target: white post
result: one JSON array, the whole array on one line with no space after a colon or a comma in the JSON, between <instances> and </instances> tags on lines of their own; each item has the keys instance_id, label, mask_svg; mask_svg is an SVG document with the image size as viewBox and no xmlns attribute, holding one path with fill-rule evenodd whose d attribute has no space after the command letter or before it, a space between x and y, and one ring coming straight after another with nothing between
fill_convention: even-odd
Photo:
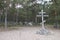
<instances>
[{"instance_id":1,"label":"white post","mask_svg":"<svg viewBox=\"0 0 60 40\"><path fill-rule=\"evenodd\" d=\"M44 24L44 19L43 14L43 10L41 10L42 16L42 29L45 29Z\"/></svg>"}]
</instances>

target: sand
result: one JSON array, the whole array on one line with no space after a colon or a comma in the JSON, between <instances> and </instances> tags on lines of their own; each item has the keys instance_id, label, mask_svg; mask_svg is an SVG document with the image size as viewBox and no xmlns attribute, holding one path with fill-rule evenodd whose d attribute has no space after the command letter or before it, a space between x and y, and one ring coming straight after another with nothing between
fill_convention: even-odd
<instances>
[{"instance_id":1,"label":"sand","mask_svg":"<svg viewBox=\"0 0 60 40\"><path fill-rule=\"evenodd\" d=\"M1 31L0 34L0 40L60 40L60 30L56 29L47 29L52 33L48 35L44 35L36 34L36 32L40 30L40 27L18 27L20 28L16 30L6 31Z\"/></svg>"}]
</instances>

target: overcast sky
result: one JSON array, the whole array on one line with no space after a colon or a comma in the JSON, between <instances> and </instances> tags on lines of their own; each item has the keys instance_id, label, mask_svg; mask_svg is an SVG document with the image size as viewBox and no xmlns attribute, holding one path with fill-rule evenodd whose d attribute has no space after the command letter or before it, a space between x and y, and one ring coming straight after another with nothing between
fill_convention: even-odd
<instances>
[{"instance_id":1,"label":"overcast sky","mask_svg":"<svg viewBox=\"0 0 60 40\"><path fill-rule=\"evenodd\" d=\"M37 0L37 1L38 5L39 4L43 1L41 0ZM43 0L44 1L52 1L50 0Z\"/></svg>"},{"instance_id":2,"label":"overcast sky","mask_svg":"<svg viewBox=\"0 0 60 40\"><path fill-rule=\"evenodd\" d=\"M44 1L52 1L50 0L42 0ZM41 1L41 0L37 0L40 1Z\"/></svg>"},{"instance_id":3,"label":"overcast sky","mask_svg":"<svg viewBox=\"0 0 60 40\"><path fill-rule=\"evenodd\" d=\"M46 0L44 1L48 1L50 0Z\"/></svg>"}]
</instances>

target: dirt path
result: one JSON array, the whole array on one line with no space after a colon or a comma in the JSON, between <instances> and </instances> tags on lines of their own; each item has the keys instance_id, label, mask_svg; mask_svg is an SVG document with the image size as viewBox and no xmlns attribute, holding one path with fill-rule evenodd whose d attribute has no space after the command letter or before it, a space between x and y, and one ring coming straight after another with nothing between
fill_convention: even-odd
<instances>
[{"instance_id":1,"label":"dirt path","mask_svg":"<svg viewBox=\"0 0 60 40\"><path fill-rule=\"evenodd\" d=\"M50 35L44 35L36 34L36 32L40 30L40 27L20 27L19 30L15 30L7 31L0 32L0 40L60 40L60 30L54 30L56 29L52 30L49 29L52 34Z\"/></svg>"},{"instance_id":2,"label":"dirt path","mask_svg":"<svg viewBox=\"0 0 60 40\"><path fill-rule=\"evenodd\" d=\"M33 27L29 28L28 26L27 28L23 28L23 30L21 30L21 40L60 40L60 30L55 30L54 28L52 32L52 30L50 30L51 34L49 35L43 35L37 34L35 33L41 29L38 27L31 28Z\"/></svg>"}]
</instances>

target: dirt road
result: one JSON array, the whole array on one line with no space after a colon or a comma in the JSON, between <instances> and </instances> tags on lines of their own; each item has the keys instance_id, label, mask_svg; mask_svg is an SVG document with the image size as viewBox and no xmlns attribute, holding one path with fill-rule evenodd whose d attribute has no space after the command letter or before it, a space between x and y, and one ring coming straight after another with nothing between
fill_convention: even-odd
<instances>
[{"instance_id":1,"label":"dirt road","mask_svg":"<svg viewBox=\"0 0 60 40\"><path fill-rule=\"evenodd\" d=\"M40 27L20 27L19 30L4 31L0 32L0 40L60 40L60 30L52 29L51 31L49 28L49 31L53 34L48 35L44 35L36 34L36 32L40 30Z\"/></svg>"}]
</instances>

